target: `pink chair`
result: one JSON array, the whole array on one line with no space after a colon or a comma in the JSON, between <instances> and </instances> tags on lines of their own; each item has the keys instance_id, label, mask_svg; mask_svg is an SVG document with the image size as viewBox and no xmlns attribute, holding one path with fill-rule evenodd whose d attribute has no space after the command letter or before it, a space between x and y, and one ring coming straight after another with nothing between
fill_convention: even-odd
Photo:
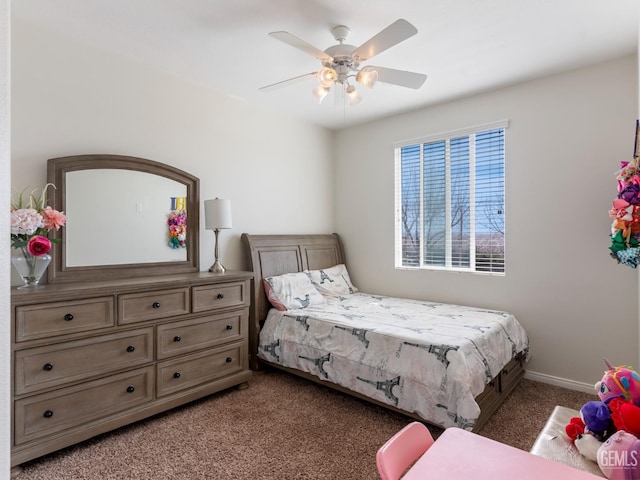
<instances>
[{"instance_id":1,"label":"pink chair","mask_svg":"<svg viewBox=\"0 0 640 480\"><path fill-rule=\"evenodd\" d=\"M378 451L376 457L377 467L382 480L399 480L403 474L408 468L412 464L426 452L435 441L426 426L419 422L412 422L406 426L386 442Z\"/></svg>"}]
</instances>

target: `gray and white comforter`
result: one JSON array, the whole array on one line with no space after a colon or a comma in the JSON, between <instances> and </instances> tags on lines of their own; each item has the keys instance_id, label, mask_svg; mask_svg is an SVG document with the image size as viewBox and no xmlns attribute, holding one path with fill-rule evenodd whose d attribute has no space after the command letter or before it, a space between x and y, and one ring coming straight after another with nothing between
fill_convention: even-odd
<instances>
[{"instance_id":1,"label":"gray and white comforter","mask_svg":"<svg viewBox=\"0 0 640 480\"><path fill-rule=\"evenodd\" d=\"M456 426L470 430L480 414L480 409L474 399L518 352L528 352L528 338L524 329L511 313L469 307L357 293L343 297L328 298L326 304L309 306L303 309L283 311L271 309L261 331L258 356L264 360L317 375L320 379L337 384L408 412L413 412L428 421L445 427Z\"/></svg>"}]
</instances>

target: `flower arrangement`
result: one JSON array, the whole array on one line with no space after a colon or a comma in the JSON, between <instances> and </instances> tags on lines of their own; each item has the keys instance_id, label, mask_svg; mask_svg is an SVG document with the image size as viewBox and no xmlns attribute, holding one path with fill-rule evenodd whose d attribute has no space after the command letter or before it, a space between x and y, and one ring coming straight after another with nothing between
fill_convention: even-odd
<instances>
[{"instance_id":1,"label":"flower arrangement","mask_svg":"<svg viewBox=\"0 0 640 480\"><path fill-rule=\"evenodd\" d=\"M63 213L53 209L49 206L45 206L46 200L46 193L49 187L56 187L49 182L42 190L39 196L34 195L38 190L33 190L29 196L28 204L23 198L24 192L21 192L11 206L11 247L25 249L31 255L38 256L48 253L53 243L47 236L53 230L57 231L66 224L66 217Z\"/></svg>"},{"instance_id":2,"label":"flower arrangement","mask_svg":"<svg viewBox=\"0 0 640 480\"><path fill-rule=\"evenodd\" d=\"M12 262L25 283L21 288L37 286L40 278L46 269L51 259L48 253L56 239L50 240L47 235L54 230L58 230L66 224L66 217L63 213L46 206L46 193L49 187L56 187L49 182L42 190L40 196L36 195L37 189L31 192L27 202L24 198L24 191L18 194L16 199L12 201L11 210L11 245L17 254L12 256Z\"/></svg>"}]
</instances>

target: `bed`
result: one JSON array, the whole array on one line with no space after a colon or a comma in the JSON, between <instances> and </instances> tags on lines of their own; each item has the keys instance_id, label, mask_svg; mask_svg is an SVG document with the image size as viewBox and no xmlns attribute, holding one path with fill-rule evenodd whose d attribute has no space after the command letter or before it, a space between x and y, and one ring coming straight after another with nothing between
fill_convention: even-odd
<instances>
[{"instance_id":1,"label":"bed","mask_svg":"<svg viewBox=\"0 0 640 480\"><path fill-rule=\"evenodd\" d=\"M338 234L296 235L252 235L244 233L242 240L253 274L249 338L250 364L253 369L268 366L283 370L425 422L446 428L453 426L475 431L481 428L522 378L528 353L528 337L514 316L506 312L369 294L358 291L349 278L342 244ZM283 285L292 286L301 293L285 299ZM324 279L336 279L335 284L327 282L325 289Z\"/></svg>"}]
</instances>

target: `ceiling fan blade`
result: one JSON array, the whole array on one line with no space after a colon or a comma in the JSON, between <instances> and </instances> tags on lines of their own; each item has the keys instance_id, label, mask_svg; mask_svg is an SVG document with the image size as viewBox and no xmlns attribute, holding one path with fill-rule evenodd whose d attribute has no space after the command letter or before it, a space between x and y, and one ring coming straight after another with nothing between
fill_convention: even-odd
<instances>
[{"instance_id":1,"label":"ceiling fan blade","mask_svg":"<svg viewBox=\"0 0 640 480\"><path fill-rule=\"evenodd\" d=\"M259 90L265 92L269 92L291 84L296 83L305 79L309 77L315 76L318 72L312 72L294 77L278 82L268 85L259 88Z\"/></svg>"},{"instance_id":2,"label":"ceiling fan blade","mask_svg":"<svg viewBox=\"0 0 640 480\"><path fill-rule=\"evenodd\" d=\"M269 33L270 36L290 45L314 56L323 62L332 62L333 58L325 53L325 52L286 31L278 31Z\"/></svg>"},{"instance_id":3,"label":"ceiling fan blade","mask_svg":"<svg viewBox=\"0 0 640 480\"><path fill-rule=\"evenodd\" d=\"M403 19L399 19L360 46L353 52L353 56L362 62L369 59L387 49L409 38L417 33L417 29L410 23Z\"/></svg>"},{"instance_id":4,"label":"ceiling fan blade","mask_svg":"<svg viewBox=\"0 0 640 480\"><path fill-rule=\"evenodd\" d=\"M368 66L364 68L377 71L378 75L378 81L383 83L392 84L415 89L419 89L424 83L428 75L382 67L372 66Z\"/></svg>"}]
</instances>

